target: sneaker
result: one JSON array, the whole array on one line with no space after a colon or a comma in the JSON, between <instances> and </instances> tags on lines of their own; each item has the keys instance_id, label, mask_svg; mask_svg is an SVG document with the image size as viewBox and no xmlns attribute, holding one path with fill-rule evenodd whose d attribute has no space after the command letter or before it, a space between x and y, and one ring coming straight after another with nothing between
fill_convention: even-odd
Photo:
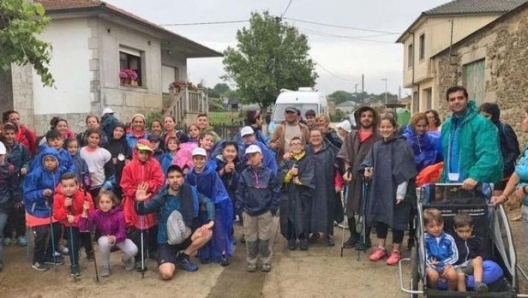
<instances>
[{"instance_id":1,"label":"sneaker","mask_svg":"<svg viewBox=\"0 0 528 298\"><path fill-rule=\"evenodd\" d=\"M226 266L230 265L231 261L229 257L225 255L223 255L221 261L221 266L225 267Z\"/></svg>"},{"instance_id":2,"label":"sneaker","mask_svg":"<svg viewBox=\"0 0 528 298\"><path fill-rule=\"evenodd\" d=\"M295 250L296 248L296 239L289 239L288 242L288 249L291 250Z\"/></svg>"},{"instance_id":3,"label":"sneaker","mask_svg":"<svg viewBox=\"0 0 528 298\"><path fill-rule=\"evenodd\" d=\"M371 241L368 237L365 242L365 243L358 242L355 247L356 250L359 251L366 251L368 249L372 247Z\"/></svg>"},{"instance_id":4,"label":"sneaker","mask_svg":"<svg viewBox=\"0 0 528 298\"><path fill-rule=\"evenodd\" d=\"M18 236L17 238L17 242L19 246L26 246L27 244L27 240L25 236Z\"/></svg>"},{"instance_id":5,"label":"sneaker","mask_svg":"<svg viewBox=\"0 0 528 298\"><path fill-rule=\"evenodd\" d=\"M343 221L340 223L334 222L334 225L336 225L340 227L340 228L347 229L349 228L348 225L347 221Z\"/></svg>"},{"instance_id":6,"label":"sneaker","mask_svg":"<svg viewBox=\"0 0 528 298\"><path fill-rule=\"evenodd\" d=\"M5 239L4 237L3 245L6 246L10 246L12 242L12 239L10 237L6 237Z\"/></svg>"},{"instance_id":7,"label":"sneaker","mask_svg":"<svg viewBox=\"0 0 528 298\"><path fill-rule=\"evenodd\" d=\"M109 266L102 266L101 269L99 276L103 277L107 277L110 276L110 270Z\"/></svg>"},{"instance_id":8,"label":"sneaker","mask_svg":"<svg viewBox=\"0 0 528 298\"><path fill-rule=\"evenodd\" d=\"M356 234L352 234L349 239L344 243L344 248L354 248L357 244L359 240L359 236Z\"/></svg>"},{"instance_id":9,"label":"sneaker","mask_svg":"<svg viewBox=\"0 0 528 298\"><path fill-rule=\"evenodd\" d=\"M475 291L480 293L484 292L488 292L488 287L485 283L479 282L475 282L474 289Z\"/></svg>"},{"instance_id":10,"label":"sneaker","mask_svg":"<svg viewBox=\"0 0 528 298\"><path fill-rule=\"evenodd\" d=\"M257 270L257 266L256 264L252 264L248 263L246 268L247 272L251 272L251 273L256 271Z\"/></svg>"},{"instance_id":11,"label":"sneaker","mask_svg":"<svg viewBox=\"0 0 528 298\"><path fill-rule=\"evenodd\" d=\"M143 266L142 268L142 264L141 260L135 262L135 267L136 271L140 272L144 271L143 272L147 271L147 262L145 261L143 265Z\"/></svg>"},{"instance_id":12,"label":"sneaker","mask_svg":"<svg viewBox=\"0 0 528 298\"><path fill-rule=\"evenodd\" d=\"M326 242L326 246L331 247L335 246L335 244L332 236L331 235L327 235L326 237L325 244Z\"/></svg>"},{"instance_id":13,"label":"sneaker","mask_svg":"<svg viewBox=\"0 0 528 298\"><path fill-rule=\"evenodd\" d=\"M261 271L264 272L270 272L271 270L271 264L269 263L263 263L262 266Z\"/></svg>"},{"instance_id":14,"label":"sneaker","mask_svg":"<svg viewBox=\"0 0 528 298\"><path fill-rule=\"evenodd\" d=\"M80 269L79 265L75 265L71 267L71 276L76 277L82 276L81 275Z\"/></svg>"},{"instance_id":15,"label":"sneaker","mask_svg":"<svg viewBox=\"0 0 528 298\"><path fill-rule=\"evenodd\" d=\"M375 262L380 260L387 256L387 250L384 248L375 248L369 258L371 262L372 261Z\"/></svg>"},{"instance_id":16,"label":"sneaker","mask_svg":"<svg viewBox=\"0 0 528 298\"><path fill-rule=\"evenodd\" d=\"M390 255L387 261L387 265L392 266L398 264L398 263L402 257L401 254L401 252L396 250L393 250Z\"/></svg>"},{"instance_id":17,"label":"sneaker","mask_svg":"<svg viewBox=\"0 0 528 298\"><path fill-rule=\"evenodd\" d=\"M304 251L308 250L308 240L306 239L301 239L300 242L300 250Z\"/></svg>"},{"instance_id":18,"label":"sneaker","mask_svg":"<svg viewBox=\"0 0 528 298\"><path fill-rule=\"evenodd\" d=\"M59 250L62 255L69 255L69 249L65 246L61 246L60 245Z\"/></svg>"},{"instance_id":19,"label":"sneaker","mask_svg":"<svg viewBox=\"0 0 528 298\"><path fill-rule=\"evenodd\" d=\"M309 241L309 243L313 244L317 242L320 238L320 234L318 233L314 233L310 236Z\"/></svg>"},{"instance_id":20,"label":"sneaker","mask_svg":"<svg viewBox=\"0 0 528 298\"><path fill-rule=\"evenodd\" d=\"M49 267L45 264L37 262L35 262L32 264L32 268L38 271L45 271L49 270Z\"/></svg>"},{"instance_id":21,"label":"sneaker","mask_svg":"<svg viewBox=\"0 0 528 298\"><path fill-rule=\"evenodd\" d=\"M50 265L56 265L54 266L63 265L64 263L64 258L60 256L54 256L56 257L51 257L48 259L46 259L44 263Z\"/></svg>"},{"instance_id":22,"label":"sneaker","mask_svg":"<svg viewBox=\"0 0 528 298\"><path fill-rule=\"evenodd\" d=\"M190 261L189 257L185 255L183 253L179 255L178 254L177 261L176 259L177 265L182 269L191 272L197 271L198 270L198 266L194 264Z\"/></svg>"},{"instance_id":23,"label":"sneaker","mask_svg":"<svg viewBox=\"0 0 528 298\"><path fill-rule=\"evenodd\" d=\"M134 259L135 258L129 258L129 259L125 261L126 260L122 260L124 264L125 268L125 269L129 271L134 269L135 268Z\"/></svg>"}]
</instances>

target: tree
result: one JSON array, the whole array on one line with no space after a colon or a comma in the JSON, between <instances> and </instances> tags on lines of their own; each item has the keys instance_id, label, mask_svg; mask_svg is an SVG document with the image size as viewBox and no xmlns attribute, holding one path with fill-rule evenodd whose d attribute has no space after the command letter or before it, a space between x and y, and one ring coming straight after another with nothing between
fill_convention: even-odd
<instances>
[{"instance_id":1,"label":"tree","mask_svg":"<svg viewBox=\"0 0 528 298\"><path fill-rule=\"evenodd\" d=\"M309 48L306 36L299 33L296 28L283 22L278 18L272 16L267 12L261 13L252 13L249 29L245 27L237 31L238 45L234 48L230 47L225 50L223 63L226 73L224 79L233 81L237 85L240 97L247 103L258 103L262 108L266 108L273 103L282 88L295 90L299 87L309 87L315 84L316 74L313 60L309 58Z\"/></svg>"},{"instance_id":2,"label":"tree","mask_svg":"<svg viewBox=\"0 0 528 298\"><path fill-rule=\"evenodd\" d=\"M224 83L218 83L212 88L207 88L207 92L210 98L219 98L225 96L226 96L226 94L232 91L228 85Z\"/></svg>"},{"instance_id":3,"label":"tree","mask_svg":"<svg viewBox=\"0 0 528 298\"><path fill-rule=\"evenodd\" d=\"M51 57L51 45L37 38L36 34L42 33L51 19L45 16L45 11L42 5L38 3L31 3L26 0L0 0L0 70L5 71L9 70L12 63L23 66L24 65L31 64L40 76L43 84L50 87L54 84L54 80L48 68Z\"/></svg>"}]
</instances>

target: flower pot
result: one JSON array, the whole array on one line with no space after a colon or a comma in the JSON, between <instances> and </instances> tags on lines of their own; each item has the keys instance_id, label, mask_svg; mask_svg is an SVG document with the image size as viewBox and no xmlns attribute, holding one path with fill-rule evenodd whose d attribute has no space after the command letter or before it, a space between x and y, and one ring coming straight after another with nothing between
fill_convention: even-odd
<instances>
[{"instance_id":1,"label":"flower pot","mask_svg":"<svg viewBox=\"0 0 528 298\"><path fill-rule=\"evenodd\" d=\"M120 81L121 79L121 84L124 85L130 85L131 83L131 82L130 78L121 78Z\"/></svg>"}]
</instances>

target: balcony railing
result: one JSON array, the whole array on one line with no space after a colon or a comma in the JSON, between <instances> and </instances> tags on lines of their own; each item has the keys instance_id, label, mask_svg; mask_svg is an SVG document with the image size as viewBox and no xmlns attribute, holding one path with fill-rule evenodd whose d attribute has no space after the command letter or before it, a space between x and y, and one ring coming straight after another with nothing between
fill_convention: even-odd
<instances>
[{"instance_id":1,"label":"balcony railing","mask_svg":"<svg viewBox=\"0 0 528 298\"><path fill-rule=\"evenodd\" d=\"M174 89L170 90L171 103L164 113L165 115L169 115L174 117L178 123L184 123L188 124L193 121L198 114L208 112L208 106L207 95L203 89L190 90L184 85L179 89Z\"/></svg>"}]
</instances>

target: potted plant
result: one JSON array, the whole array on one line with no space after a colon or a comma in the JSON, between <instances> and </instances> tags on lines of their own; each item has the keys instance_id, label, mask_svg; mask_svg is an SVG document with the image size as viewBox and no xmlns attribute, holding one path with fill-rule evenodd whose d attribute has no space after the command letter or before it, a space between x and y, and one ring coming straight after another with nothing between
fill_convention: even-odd
<instances>
[{"instance_id":1,"label":"potted plant","mask_svg":"<svg viewBox=\"0 0 528 298\"><path fill-rule=\"evenodd\" d=\"M120 80L121 80L121 84L126 85L132 85L137 86L138 84L138 76L136 71L132 69L122 69L119 74Z\"/></svg>"}]
</instances>

